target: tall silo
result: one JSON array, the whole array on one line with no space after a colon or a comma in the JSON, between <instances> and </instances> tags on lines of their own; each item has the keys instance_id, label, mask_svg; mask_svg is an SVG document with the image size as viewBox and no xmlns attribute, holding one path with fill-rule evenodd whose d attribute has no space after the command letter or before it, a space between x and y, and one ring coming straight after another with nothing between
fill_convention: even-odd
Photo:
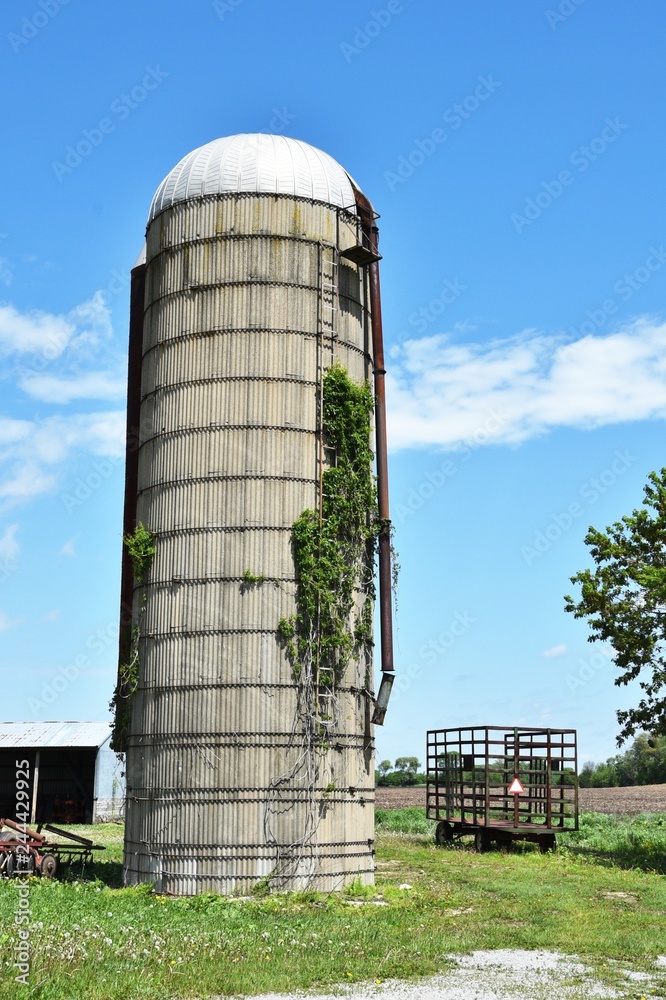
<instances>
[{"instance_id":1,"label":"tall silo","mask_svg":"<svg viewBox=\"0 0 666 1000\"><path fill-rule=\"evenodd\" d=\"M374 791L372 719L384 717L374 700L371 650L355 651L336 680L333 709L328 688L307 692L278 625L296 614L297 578L292 534L295 521L307 510L322 513L324 472L335 462L322 425L324 378L331 366L341 366L355 386L382 377L375 218L371 206L342 167L327 154L301 141L252 133L218 139L188 154L160 184L149 212L145 252L132 273L125 531L142 523L154 537L155 559L140 582L124 558L121 662L132 658L134 677L121 673L116 702L127 723L115 742L127 751L125 882L153 881L161 891L244 893L256 887L335 889L354 879L373 881ZM315 707L315 739L304 717L304 697ZM388 530L385 495L380 543L386 557ZM382 615L382 632L390 631L390 613ZM388 563L384 558L382 582L385 598Z\"/></svg>"}]
</instances>

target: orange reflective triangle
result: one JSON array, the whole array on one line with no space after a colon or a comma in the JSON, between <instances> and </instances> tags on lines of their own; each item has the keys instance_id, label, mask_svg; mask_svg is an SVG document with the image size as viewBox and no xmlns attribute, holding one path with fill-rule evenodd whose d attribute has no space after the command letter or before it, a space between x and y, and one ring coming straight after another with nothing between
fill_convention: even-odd
<instances>
[{"instance_id":1,"label":"orange reflective triangle","mask_svg":"<svg viewBox=\"0 0 666 1000\"><path fill-rule=\"evenodd\" d=\"M508 789L508 793L519 794L524 794L524 788L521 782L518 777L515 777L512 782Z\"/></svg>"}]
</instances>

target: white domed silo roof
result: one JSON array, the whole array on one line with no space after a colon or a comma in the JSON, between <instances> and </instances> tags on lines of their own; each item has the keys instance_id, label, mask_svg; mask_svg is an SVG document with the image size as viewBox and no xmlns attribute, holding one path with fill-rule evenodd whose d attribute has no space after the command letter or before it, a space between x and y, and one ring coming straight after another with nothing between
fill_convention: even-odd
<instances>
[{"instance_id":1,"label":"white domed silo roof","mask_svg":"<svg viewBox=\"0 0 666 1000\"><path fill-rule=\"evenodd\" d=\"M238 192L291 195L324 202L356 213L353 185L358 187L344 168L327 153L305 142L279 135L256 133L235 135L217 139L192 151L176 165L158 187L150 209L149 223L163 210L175 204L203 196Z\"/></svg>"}]
</instances>

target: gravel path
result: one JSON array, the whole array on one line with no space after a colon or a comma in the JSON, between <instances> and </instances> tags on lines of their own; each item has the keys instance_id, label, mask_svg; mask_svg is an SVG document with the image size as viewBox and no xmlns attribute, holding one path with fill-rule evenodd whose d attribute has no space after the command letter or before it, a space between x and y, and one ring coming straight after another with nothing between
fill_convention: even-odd
<instances>
[{"instance_id":1,"label":"gravel path","mask_svg":"<svg viewBox=\"0 0 666 1000\"><path fill-rule=\"evenodd\" d=\"M254 1000L367 1000L598 1000L612 1000L616 998L665 997L666 978L655 969L655 974L626 971L619 976L627 985L613 988L603 983L590 968L574 957L546 951L498 950L494 951L478 951L468 956L451 956L453 967L444 974L412 983L389 981L351 986L341 985L335 992L324 994L309 993L264 995ZM665 972L666 958L662 957L656 964Z\"/></svg>"}]
</instances>

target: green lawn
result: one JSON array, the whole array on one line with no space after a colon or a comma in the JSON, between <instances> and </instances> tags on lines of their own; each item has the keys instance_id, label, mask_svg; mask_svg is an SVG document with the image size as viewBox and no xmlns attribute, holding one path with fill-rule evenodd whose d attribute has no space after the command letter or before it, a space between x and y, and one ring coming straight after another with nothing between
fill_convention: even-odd
<instances>
[{"instance_id":1,"label":"green lawn","mask_svg":"<svg viewBox=\"0 0 666 1000\"><path fill-rule=\"evenodd\" d=\"M95 839L108 845L107 856L83 877L71 872L68 880L31 881L32 957L29 989L13 982L12 922L17 900L16 883L0 880L2 974L0 996L26 996L48 1000L127 1000L278 991L337 983L431 974L446 967L448 954L488 948L547 948L581 956L612 984L623 967L652 971L655 956L666 953L666 887L660 871L666 853L666 816L620 822L604 817L585 817L581 831L555 854L542 855L530 845L505 852L476 853L470 847L437 848L421 810L403 810L402 817L378 811L377 887L328 895L285 895L239 901L207 895L188 899L155 896L148 887L119 889L122 829L111 825L94 828ZM414 832L389 832L402 825ZM639 998L641 991L620 994Z\"/></svg>"}]
</instances>

